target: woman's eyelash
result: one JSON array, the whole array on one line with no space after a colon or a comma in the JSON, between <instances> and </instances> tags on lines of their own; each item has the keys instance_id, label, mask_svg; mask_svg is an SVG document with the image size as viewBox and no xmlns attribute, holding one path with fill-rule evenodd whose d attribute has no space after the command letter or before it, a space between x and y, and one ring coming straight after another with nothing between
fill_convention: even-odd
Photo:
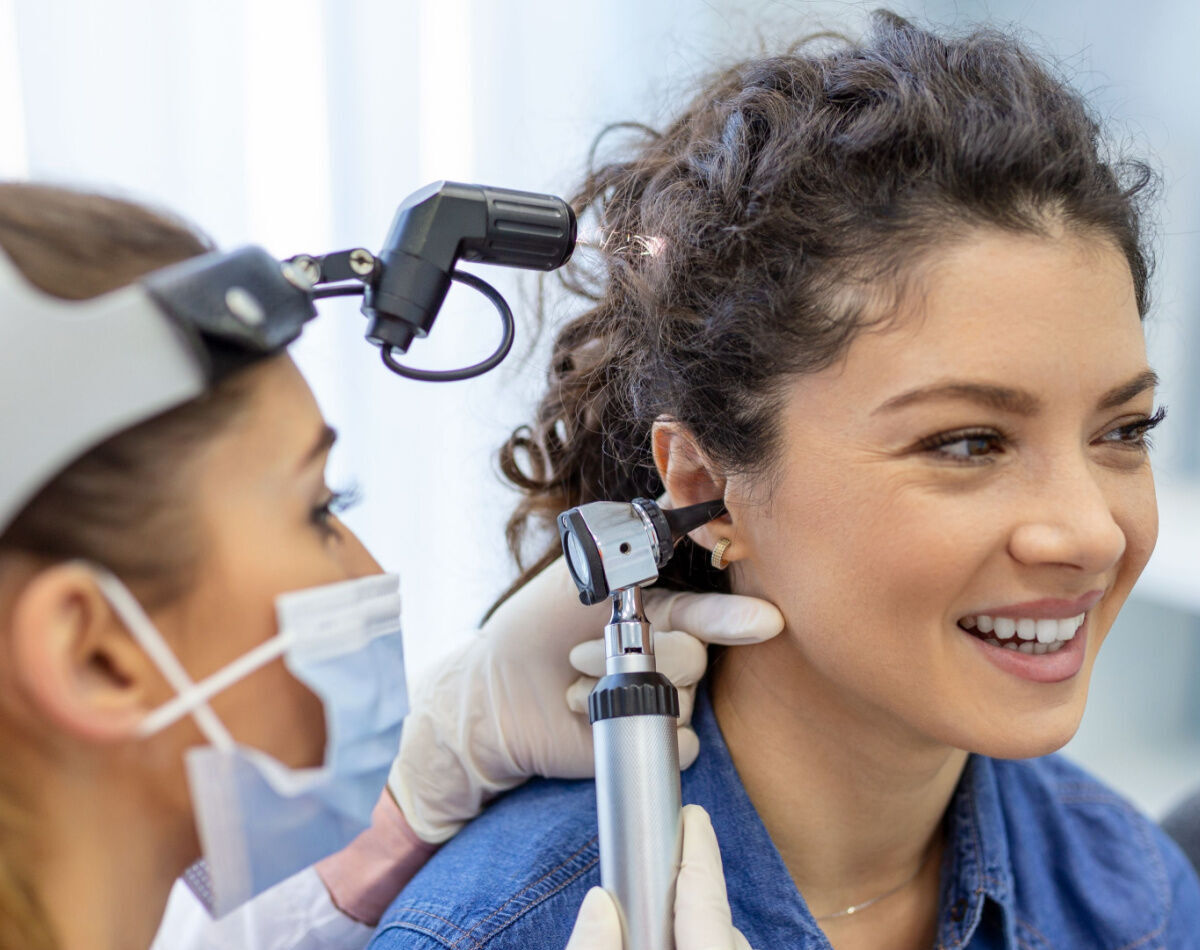
<instances>
[{"instance_id":1,"label":"woman's eyelash","mask_svg":"<svg viewBox=\"0 0 1200 950\"><path fill-rule=\"evenodd\" d=\"M344 489L331 491L326 500L312 511L312 521L320 527L329 528L329 522L331 517L339 515L358 504L362 499L362 491L356 483Z\"/></svg>"},{"instance_id":2,"label":"woman's eyelash","mask_svg":"<svg viewBox=\"0 0 1200 950\"><path fill-rule=\"evenodd\" d=\"M1119 444L1148 449L1154 446L1148 434L1165 420L1167 413L1167 407L1161 405L1151 416L1142 418L1118 427L1105 434L1105 440L1113 444ZM1118 435L1117 439L1109 439L1108 435Z\"/></svg>"},{"instance_id":3,"label":"woman's eyelash","mask_svg":"<svg viewBox=\"0 0 1200 950\"><path fill-rule=\"evenodd\" d=\"M994 453L1003 451L1007 441L1003 434L993 429L972 428L938 433L920 440L917 445L920 450L934 454L941 458L960 464L977 464L990 461ZM950 453L949 448L961 443L964 451Z\"/></svg>"},{"instance_id":4,"label":"woman's eyelash","mask_svg":"<svg viewBox=\"0 0 1200 950\"><path fill-rule=\"evenodd\" d=\"M964 464L977 464L990 462L995 455L1004 451L1008 441L1005 435L994 429L972 428L939 433L922 439L917 444L919 449L955 463ZM1166 407L1160 406L1151 416L1138 419L1110 430L1102 439L1108 443L1143 449L1150 449L1153 444L1148 434L1165 420L1167 412ZM952 447L961 445L961 450L954 452L948 450Z\"/></svg>"}]
</instances>

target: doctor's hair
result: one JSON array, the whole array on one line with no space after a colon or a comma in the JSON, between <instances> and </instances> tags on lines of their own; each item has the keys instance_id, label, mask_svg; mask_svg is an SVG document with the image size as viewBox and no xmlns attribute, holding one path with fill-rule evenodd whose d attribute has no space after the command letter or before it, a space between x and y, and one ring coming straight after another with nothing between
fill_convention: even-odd
<instances>
[{"instance_id":1,"label":"doctor's hair","mask_svg":"<svg viewBox=\"0 0 1200 950\"><path fill-rule=\"evenodd\" d=\"M573 206L604 238L597 253L579 254L562 276L567 290L586 308L556 333L545 392L530 423L517 429L500 451L500 471L523 495L507 524L508 547L523 572L503 600L560 552L552 527L557 513L590 501L657 497L664 489L652 456L651 427L661 416L681 422L720 473L777 476L781 410L789 378L834 365L863 329L887 321L919 286L923 266L942 251L984 231L1049 236L1064 234L1108 242L1128 261L1140 316L1146 316L1151 262L1143 220L1158 180L1147 164L1109 153L1100 121L1069 82L1012 35L985 28L960 36L940 35L880 10L863 42L815 36L782 55L743 61L713 78L662 132L629 122L618 126L625 152L590 164ZM687 539L661 577L666 586L697 590L726 590L727 575L708 567L708 553Z\"/></svg>"},{"instance_id":2,"label":"doctor's hair","mask_svg":"<svg viewBox=\"0 0 1200 950\"><path fill-rule=\"evenodd\" d=\"M186 505L188 458L205 440L221 430L246 400L236 376L209 394L119 434L90 450L43 487L0 536L0 581L10 573L81 558L106 566L129 584L148 607L166 602L187 590L191 565L198 556L196 531ZM47 293L69 299L90 298L129 284L148 272L211 250L208 240L179 220L128 201L56 187L23 183L0 183L0 246L29 281ZM21 760L19 745L37 739L4 731L6 767L0 774L0 947L42 950L57 944L25 870L37 863L39 835L31 826L36 809L16 792L8 770ZM70 365L57 369L69 383Z\"/></svg>"}]
</instances>

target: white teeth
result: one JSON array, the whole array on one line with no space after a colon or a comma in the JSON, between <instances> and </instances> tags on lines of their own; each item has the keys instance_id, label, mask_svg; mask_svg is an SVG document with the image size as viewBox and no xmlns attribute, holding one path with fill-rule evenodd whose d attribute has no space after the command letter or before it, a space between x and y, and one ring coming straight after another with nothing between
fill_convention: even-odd
<instances>
[{"instance_id":1,"label":"white teeth","mask_svg":"<svg viewBox=\"0 0 1200 950\"><path fill-rule=\"evenodd\" d=\"M1036 638L1040 644L1048 644L1055 641L1058 637L1059 622L1055 619L1038 619L1035 624Z\"/></svg>"},{"instance_id":2,"label":"white teeth","mask_svg":"<svg viewBox=\"0 0 1200 950\"><path fill-rule=\"evenodd\" d=\"M1039 655L1056 652L1064 646L1066 641L1055 641L1051 643L1041 643L1034 641L1026 642L1019 644L1015 639L1004 643L994 638L986 638L985 643L992 647L1023 652L1028 654Z\"/></svg>"},{"instance_id":3,"label":"white teeth","mask_svg":"<svg viewBox=\"0 0 1200 950\"><path fill-rule=\"evenodd\" d=\"M1059 621L1059 626L1058 639L1064 641L1068 641L1072 639L1083 624L1086 617L1086 613L1082 613L1075 617Z\"/></svg>"},{"instance_id":4,"label":"white teeth","mask_svg":"<svg viewBox=\"0 0 1200 950\"><path fill-rule=\"evenodd\" d=\"M980 634L994 633L993 637L984 638L988 644L1038 655L1055 651L1074 637L1086 619L1086 612L1066 619L1045 619L993 617L989 615L966 616L958 623L965 630L978 630Z\"/></svg>"}]
</instances>

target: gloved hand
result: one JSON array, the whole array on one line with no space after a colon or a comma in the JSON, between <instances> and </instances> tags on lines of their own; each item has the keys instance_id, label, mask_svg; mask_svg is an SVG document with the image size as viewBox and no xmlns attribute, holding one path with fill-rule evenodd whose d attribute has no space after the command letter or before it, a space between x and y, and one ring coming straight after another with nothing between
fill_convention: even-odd
<instances>
[{"instance_id":1,"label":"gloved hand","mask_svg":"<svg viewBox=\"0 0 1200 950\"><path fill-rule=\"evenodd\" d=\"M718 843L707 813L698 805L688 805L683 808L682 862L676 885L675 908L675 950L751 950L748 941L732 924ZM576 924L565 950L622 950L622 940L616 907L606 892L598 887L589 891L580 908Z\"/></svg>"},{"instance_id":2,"label":"gloved hand","mask_svg":"<svg viewBox=\"0 0 1200 950\"><path fill-rule=\"evenodd\" d=\"M594 774L591 728L586 717L571 710L583 710L592 679L578 680L578 671L592 678L603 672L604 643L596 639L611 615L607 603L583 608L563 559L559 558L501 606L472 640L440 663L413 691L411 711L405 721L399 753L387 784L413 830L425 841L437 845L449 839L492 798L534 776L583 779ZM689 766L698 753L698 740L689 725L695 686L707 666L705 643L746 644L770 639L781 631L784 619L774 605L745 596L647 591L644 606L656 632L655 645L658 668L679 687L681 705L680 764Z\"/></svg>"}]
</instances>

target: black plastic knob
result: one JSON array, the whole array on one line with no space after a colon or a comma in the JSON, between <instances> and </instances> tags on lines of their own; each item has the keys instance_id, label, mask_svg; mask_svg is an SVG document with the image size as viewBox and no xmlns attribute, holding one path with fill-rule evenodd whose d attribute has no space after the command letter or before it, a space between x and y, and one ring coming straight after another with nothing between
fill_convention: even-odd
<instances>
[{"instance_id":1,"label":"black plastic knob","mask_svg":"<svg viewBox=\"0 0 1200 950\"><path fill-rule=\"evenodd\" d=\"M679 702L677 690L666 676L657 672L639 672L607 675L599 681L589 697L589 717L591 724L602 720L632 716L648 716L659 715L679 718Z\"/></svg>"}]
</instances>

